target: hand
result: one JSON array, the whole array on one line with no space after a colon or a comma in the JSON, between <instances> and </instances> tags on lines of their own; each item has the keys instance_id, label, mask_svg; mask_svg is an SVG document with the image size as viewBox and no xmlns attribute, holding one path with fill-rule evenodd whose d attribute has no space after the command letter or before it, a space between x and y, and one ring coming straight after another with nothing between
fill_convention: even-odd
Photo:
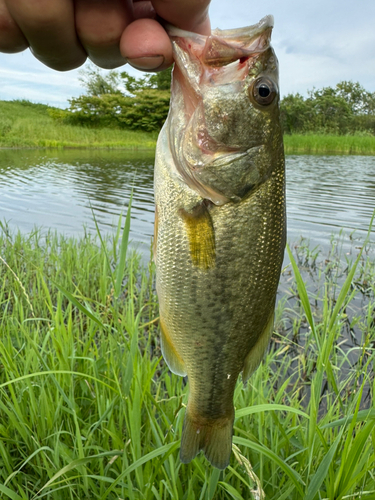
<instances>
[{"instance_id":1,"label":"hand","mask_svg":"<svg viewBox=\"0 0 375 500\"><path fill-rule=\"evenodd\" d=\"M156 20L157 16L180 28L204 34L210 33L210 25L208 17L209 0L29 0L0 0L0 52L14 53L30 48L35 57L51 68L63 71L73 69L83 64L88 56L98 66L108 69L116 68L128 62L134 67L147 71L157 71L167 68L173 61L171 43L162 25Z\"/></svg>"}]
</instances>

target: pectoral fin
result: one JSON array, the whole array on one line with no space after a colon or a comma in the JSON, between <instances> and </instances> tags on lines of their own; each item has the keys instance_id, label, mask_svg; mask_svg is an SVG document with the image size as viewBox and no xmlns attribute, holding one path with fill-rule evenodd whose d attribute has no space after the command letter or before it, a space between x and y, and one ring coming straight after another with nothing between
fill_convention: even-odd
<instances>
[{"instance_id":1,"label":"pectoral fin","mask_svg":"<svg viewBox=\"0 0 375 500\"><path fill-rule=\"evenodd\" d=\"M254 347L250 351L245 359L243 371L242 376L244 385L255 370L261 361L268 345L270 338L272 334L274 322L274 314L273 311L262 333L258 339Z\"/></svg>"},{"instance_id":2,"label":"pectoral fin","mask_svg":"<svg viewBox=\"0 0 375 500\"><path fill-rule=\"evenodd\" d=\"M181 357L178 353L176 349L161 317L160 316L161 338L161 348L163 357L171 371L176 374L183 377L187 374L186 370L185 365Z\"/></svg>"},{"instance_id":3,"label":"pectoral fin","mask_svg":"<svg viewBox=\"0 0 375 500\"><path fill-rule=\"evenodd\" d=\"M193 264L197 267L203 269L208 269L214 266L215 262L215 240L214 229L211 217L205 201L195 207L190 213L183 209L179 212L185 223L189 244L190 254Z\"/></svg>"}]
</instances>

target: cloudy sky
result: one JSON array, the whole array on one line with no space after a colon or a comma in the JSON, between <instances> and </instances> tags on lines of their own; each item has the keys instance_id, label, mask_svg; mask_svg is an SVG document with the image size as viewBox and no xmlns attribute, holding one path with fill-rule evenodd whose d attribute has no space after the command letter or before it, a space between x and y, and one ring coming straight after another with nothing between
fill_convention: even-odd
<instances>
[{"instance_id":1,"label":"cloudy sky","mask_svg":"<svg viewBox=\"0 0 375 500\"><path fill-rule=\"evenodd\" d=\"M218 27L222 29L235 28L253 24L267 14L274 14L275 26L273 34L273 45L279 58L280 68L280 86L282 95L298 92L304 95L314 87L333 86L340 81L345 80L359 81L367 91L375 92L375 0L308 0L298 2L294 0L255 1L245 0L212 0L210 11L213 28ZM68 98L80 95L83 91L78 79L78 70L61 73L48 69L33 57L29 51L18 54L0 54L0 100L25 99L66 108ZM136 77L141 74L135 70L123 67Z\"/></svg>"}]
</instances>

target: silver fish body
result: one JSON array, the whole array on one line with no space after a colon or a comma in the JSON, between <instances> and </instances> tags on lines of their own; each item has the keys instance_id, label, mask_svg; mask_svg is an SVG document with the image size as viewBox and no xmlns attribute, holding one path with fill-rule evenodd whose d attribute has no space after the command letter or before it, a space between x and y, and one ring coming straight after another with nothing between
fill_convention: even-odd
<instances>
[{"instance_id":1,"label":"silver fish body","mask_svg":"<svg viewBox=\"0 0 375 500\"><path fill-rule=\"evenodd\" d=\"M189 377L189 398L185 416L180 455L182 462L190 462L201 448L214 467L225 468L229 463L234 415L233 394L239 372L246 381L261 360L272 332L275 300L283 257L286 232L283 141L279 115L278 64L270 42L273 19L269 15L256 25L238 30L215 31L208 37L170 28L176 62L173 77L170 113L158 139L155 170L155 199L156 207L155 236L156 284L160 307L161 340L163 355L173 373Z\"/></svg>"}]
</instances>

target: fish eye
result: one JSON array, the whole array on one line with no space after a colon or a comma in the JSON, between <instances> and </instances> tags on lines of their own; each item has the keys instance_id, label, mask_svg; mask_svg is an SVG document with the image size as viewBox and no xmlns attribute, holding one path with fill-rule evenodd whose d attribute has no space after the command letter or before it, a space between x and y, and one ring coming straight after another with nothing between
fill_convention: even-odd
<instances>
[{"instance_id":1,"label":"fish eye","mask_svg":"<svg viewBox=\"0 0 375 500\"><path fill-rule=\"evenodd\" d=\"M276 96L277 92L277 88L275 84L272 80L268 78L260 77L254 83L250 91L255 102L263 106L266 106L272 103Z\"/></svg>"}]
</instances>

